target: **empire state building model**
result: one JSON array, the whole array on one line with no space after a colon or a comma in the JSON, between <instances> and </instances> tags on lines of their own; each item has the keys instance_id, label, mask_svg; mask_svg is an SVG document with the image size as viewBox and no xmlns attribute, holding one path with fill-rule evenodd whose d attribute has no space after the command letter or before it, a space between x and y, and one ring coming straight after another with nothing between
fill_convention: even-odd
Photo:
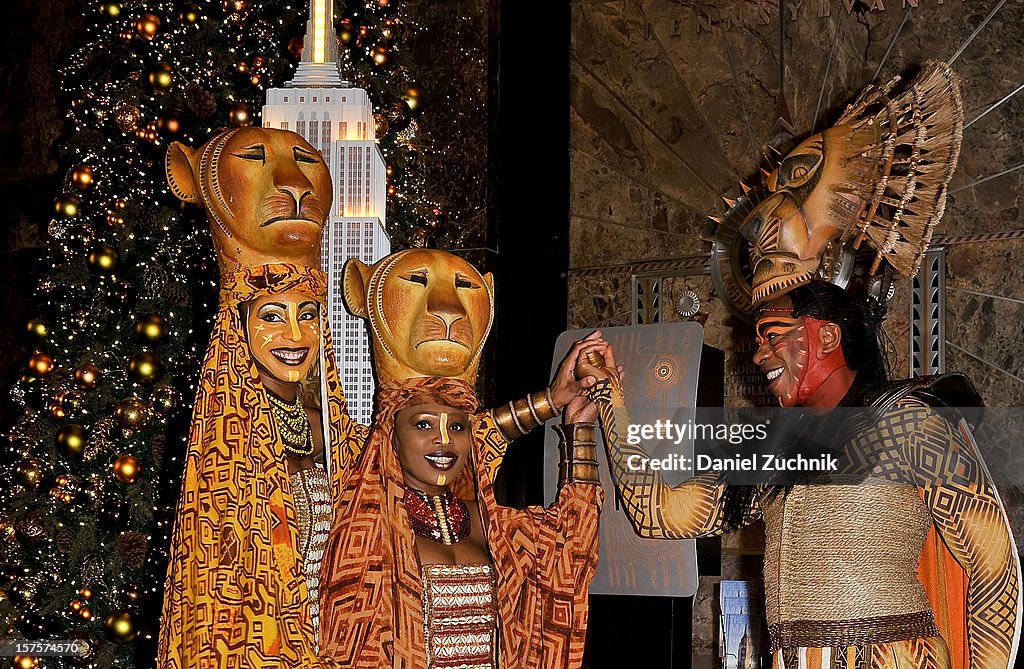
<instances>
[{"instance_id":1,"label":"empire state building model","mask_svg":"<svg viewBox=\"0 0 1024 669\"><path fill-rule=\"evenodd\" d=\"M334 203L327 221L322 243L323 269L328 277L328 307L336 357L351 416L360 423L370 424L374 389L369 344L364 321L348 314L343 304L341 283L343 264L352 256L370 265L390 252L390 241L385 231L386 175L383 157L377 145L371 104L366 91L343 81L339 73L336 36L333 26L333 0L310 0L310 14L300 63L294 77L281 88L269 89L262 115L264 127L292 130L301 135L320 152L331 172L334 191Z\"/></svg>"}]
</instances>

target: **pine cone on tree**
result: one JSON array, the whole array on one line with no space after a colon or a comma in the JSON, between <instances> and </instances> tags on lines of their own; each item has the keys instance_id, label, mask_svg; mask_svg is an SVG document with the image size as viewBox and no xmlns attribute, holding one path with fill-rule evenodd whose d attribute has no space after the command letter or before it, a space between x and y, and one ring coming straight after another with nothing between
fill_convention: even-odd
<instances>
[{"instance_id":1,"label":"pine cone on tree","mask_svg":"<svg viewBox=\"0 0 1024 669\"><path fill-rule=\"evenodd\" d=\"M165 285L162 291L164 298L171 306L182 307L188 304L189 300L189 295L187 290L183 284L177 281L171 281Z\"/></svg>"},{"instance_id":2,"label":"pine cone on tree","mask_svg":"<svg viewBox=\"0 0 1024 669\"><path fill-rule=\"evenodd\" d=\"M169 277L168 271L163 266L157 265L147 266L143 273L143 283L148 297L153 298L160 296L165 285L167 284Z\"/></svg>"},{"instance_id":3,"label":"pine cone on tree","mask_svg":"<svg viewBox=\"0 0 1024 669\"><path fill-rule=\"evenodd\" d=\"M161 468L166 449L167 437L163 433L154 437L150 442L151 451L155 468Z\"/></svg>"},{"instance_id":4,"label":"pine cone on tree","mask_svg":"<svg viewBox=\"0 0 1024 669\"><path fill-rule=\"evenodd\" d=\"M217 110L217 102L213 94L208 91L198 84L191 84L184 90L188 108L199 118L206 118L214 115Z\"/></svg>"},{"instance_id":5,"label":"pine cone on tree","mask_svg":"<svg viewBox=\"0 0 1024 669\"><path fill-rule=\"evenodd\" d=\"M63 553L70 553L73 547L77 534L72 528L63 528L56 534L56 545L59 551Z\"/></svg>"},{"instance_id":6,"label":"pine cone on tree","mask_svg":"<svg viewBox=\"0 0 1024 669\"><path fill-rule=\"evenodd\" d=\"M120 533L117 539L117 545L119 553L124 561L128 566L139 570L144 565L146 555L148 548L148 542L146 538L141 532L129 531Z\"/></svg>"}]
</instances>

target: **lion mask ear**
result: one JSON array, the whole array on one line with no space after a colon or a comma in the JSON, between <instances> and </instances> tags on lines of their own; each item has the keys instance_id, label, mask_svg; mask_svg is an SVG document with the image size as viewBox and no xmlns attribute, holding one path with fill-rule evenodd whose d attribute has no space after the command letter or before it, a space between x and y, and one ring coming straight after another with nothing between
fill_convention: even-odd
<instances>
[{"instance_id":1,"label":"lion mask ear","mask_svg":"<svg viewBox=\"0 0 1024 669\"><path fill-rule=\"evenodd\" d=\"M197 151L179 142L172 142L168 148L165 159L165 171L167 180L174 195L185 202L198 202L198 190L194 174L194 167L197 156Z\"/></svg>"},{"instance_id":2,"label":"lion mask ear","mask_svg":"<svg viewBox=\"0 0 1024 669\"><path fill-rule=\"evenodd\" d=\"M343 300L348 311L357 317L368 318L367 297L367 286L374 269L355 258L350 258L345 264L343 270Z\"/></svg>"}]
</instances>

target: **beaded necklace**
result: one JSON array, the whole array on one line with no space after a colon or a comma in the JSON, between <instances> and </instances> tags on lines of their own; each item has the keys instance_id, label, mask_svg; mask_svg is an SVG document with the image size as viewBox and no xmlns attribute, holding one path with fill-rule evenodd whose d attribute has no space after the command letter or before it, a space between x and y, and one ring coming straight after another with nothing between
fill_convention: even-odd
<instances>
[{"instance_id":1,"label":"beaded necklace","mask_svg":"<svg viewBox=\"0 0 1024 669\"><path fill-rule=\"evenodd\" d=\"M441 495L435 496L406 487L405 504L408 511L412 528L416 535L447 545L452 545L469 536L471 527L468 507L462 500L455 497L451 491L446 487Z\"/></svg>"},{"instance_id":2,"label":"beaded necklace","mask_svg":"<svg viewBox=\"0 0 1024 669\"><path fill-rule=\"evenodd\" d=\"M294 403L289 403L269 391L267 394L270 401L271 410L285 449L288 453L298 457L310 456L313 451L312 430L301 399L297 393Z\"/></svg>"}]
</instances>

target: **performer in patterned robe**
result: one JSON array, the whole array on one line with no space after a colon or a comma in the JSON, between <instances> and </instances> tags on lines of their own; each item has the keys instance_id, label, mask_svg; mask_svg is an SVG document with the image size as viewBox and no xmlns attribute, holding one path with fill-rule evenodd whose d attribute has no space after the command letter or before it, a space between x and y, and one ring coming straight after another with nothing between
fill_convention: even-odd
<instances>
[{"instance_id":1,"label":"performer in patterned robe","mask_svg":"<svg viewBox=\"0 0 1024 669\"><path fill-rule=\"evenodd\" d=\"M1021 576L1018 556L999 497L977 452L966 420L946 407L971 406L978 398L964 377L938 377L886 384L874 325L838 286L814 281L774 300L761 311L757 323L758 349L753 358L769 378L769 389L785 407L805 406L819 410L863 406L852 431L848 423L836 434L853 434L851 443L843 445L847 461L858 465L859 484L801 482L786 486L738 486L716 473L701 474L674 488L665 484L656 470L629 468L629 456L647 457L645 450L622 439L629 422L617 376L608 371L590 392L599 404L606 443L624 510L644 537L671 538L713 536L761 518L765 522L766 541L764 574L767 616L775 668L819 667L1004 669L1013 666L1021 623ZM917 574L918 560L933 531L967 574L967 586L959 605L965 619L964 657L951 656L949 646L957 643L956 605L930 602L925 590L934 573ZM600 374L599 369L582 362L581 373Z\"/></svg>"},{"instance_id":2,"label":"performer in patterned robe","mask_svg":"<svg viewBox=\"0 0 1024 669\"><path fill-rule=\"evenodd\" d=\"M323 223L331 204L330 174L321 157L303 138L291 132L249 127L222 131L196 150L173 142L165 160L169 186L180 199L205 206L220 266L220 302L197 394L166 582L158 654L160 668L227 667L313 667L334 665L318 661L314 621L317 560L351 466L366 441L367 429L349 418L334 356L326 309L327 287L319 256ZM477 422L490 435L481 458L493 471L499 465L508 441L550 417L580 389L569 368L549 390L483 414ZM319 369L317 410L304 406L308 427L297 407L273 401L274 386L284 401L290 399L306 365ZM293 440L300 450L308 448L303 433L308 428L329 452L326 475L312 468L307 455L290 464L285 444ZM275 304L284 325L260 318L263 306ZM277 342L265 347L265 339L277 325L288 326ZM294 326L305 345L283 344ZM310 349L297 366L300 348ZM263 374L276 367L278 379Z\"/></svg>"},{"instance_id":3,"label":"performer in patterned robe","mask_svg":"<svg viewBox=\"0 0 1024 669\"><path fill-rule=\"evenodd\" d=\"M492 282L463 261L439 251L407 251L384 259L371 268L351 260L346 268L345 295L351 312L370 317L379 387L371 436L343 490L341 507L326 550L323 573L322 653L325 657L354 668L548 668L581 666L587 616L587 590L597 562L598 520L602 496L596 473L595 446L582 427L563 430L569 437L559 498L551 508L510 509L495 503L487 443L497 438L494 428L479 426L473 388L478 360L476 355L491 324ZM568 357L568 372L582 351L607 346L601 341L578 342ZM415 374L414 369L442 370L452 366L465 371L443 377ZM445 324L423 316L428 303L449 315Z\"/></svg>"}]
</instances>

